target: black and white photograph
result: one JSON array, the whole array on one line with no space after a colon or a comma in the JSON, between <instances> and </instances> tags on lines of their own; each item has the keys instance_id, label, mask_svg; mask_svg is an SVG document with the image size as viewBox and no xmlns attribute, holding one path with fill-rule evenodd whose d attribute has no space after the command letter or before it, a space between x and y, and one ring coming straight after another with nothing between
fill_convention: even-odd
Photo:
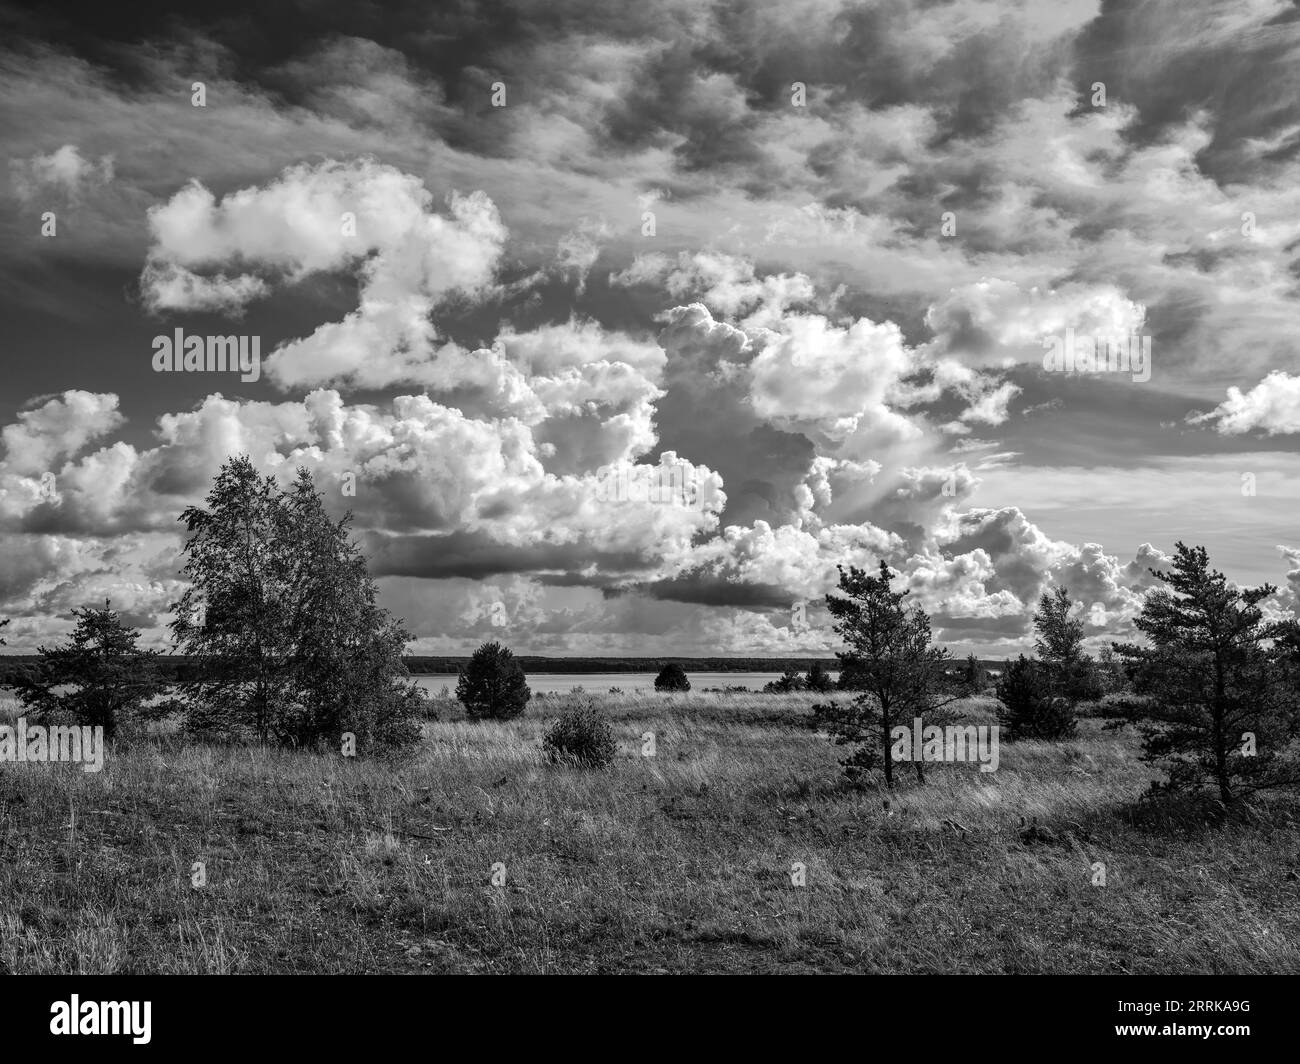
<instances>
[{"instance_id":1,"label":"black and white photograph","mask_svg":"<svg viewBox=\"0 0 1300 1064\"><path fill-rule=\"evenodd\" d=\"M1251 994L1184 990L1181 977L1279 977L1300 973L1300 11L1294 0L280 0L82 6L0 1L0 973L64 980L33 1023L54 1042L149 1044L150 1010L118 1001L141 977L327 975L406 993L404 975L968 975L1096 977L1108 1001L1087 1017L1111 1042L1251 1042Z\"/></svg>"}]
</instances>

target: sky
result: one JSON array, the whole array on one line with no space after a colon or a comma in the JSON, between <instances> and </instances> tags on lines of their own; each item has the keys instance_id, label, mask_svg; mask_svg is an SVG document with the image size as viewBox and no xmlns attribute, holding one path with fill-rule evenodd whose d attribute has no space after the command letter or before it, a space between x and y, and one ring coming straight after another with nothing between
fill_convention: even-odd
<instances>
[{"instance_id":1,"label":"sky","mask_svg":"<svg viewBox=\"0 0 1300 1064\"><path fill-rule=\"evenodd\" d=\"M1270 615L1294 614L1300 589L1300 319L1300 7L1271 0L1028 3L1009 0L641 0L360 4L329 0L267 5L237 2L133 9L0 4L0 606L11 653L58 641L72 629L72 610L108 601L160 649L182 588L180 511L203 500L219 466L238 453L285 483L304 466L363 546L386 607L407 622L413 654L463 654L490 638L528 655L821 656L841 647L823 604L842 567L890 565L953 653L999 656L1028 649L1039 595L1062 584L1079 605L1091 648L1134 637L1133 618L1178 541L1207 546L1212 563L1241 585L1276 584ZM246 372L164 357L177 336L242 341Z\"/></svg>"}]
</instances>

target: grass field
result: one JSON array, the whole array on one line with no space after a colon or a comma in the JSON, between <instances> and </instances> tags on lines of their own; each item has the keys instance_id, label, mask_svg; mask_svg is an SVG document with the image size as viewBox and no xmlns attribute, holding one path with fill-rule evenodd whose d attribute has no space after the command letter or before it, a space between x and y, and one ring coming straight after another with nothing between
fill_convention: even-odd
<instances>
[{"instance_id":1,"label":"grass field","mask_svg":"<svg viewBox=\"0 0 1300 1064\"><path fill-rule=\"evenodd\" d=\"M886 810L879 791L851 789L840 781L839 750L807 727L812 695L601 695L623 745L612 769L593 771L549 764L541 755L541 731L563 700L535 700L522 720L506 724L467 722L446 702L414 757L401 765L272 750L187 745L173 734L119 740L98 775L71 765L0 764L0 972L91 972L1294 972L1300 969L1300 834L1294 805L1275 805L1219 825L1136 808L1151 772L1137 760L1136 738L1084 720L1077 740L1063 744L1002 744L999 771L982 775L972 764L932 768L927 786L903 785ZM973 698L963 705L971 721L991 721L993 701ZM656 757L642 758L640 735L655 732ZM191 885L195 861L205 865L206 886ZM1105 863L1106 886L1093 886L1095 862ZM504 864L505 885L491 885L492 865ZM806 886L791 883L794 863L805 866Z\"/></svg>"}]
</instances>

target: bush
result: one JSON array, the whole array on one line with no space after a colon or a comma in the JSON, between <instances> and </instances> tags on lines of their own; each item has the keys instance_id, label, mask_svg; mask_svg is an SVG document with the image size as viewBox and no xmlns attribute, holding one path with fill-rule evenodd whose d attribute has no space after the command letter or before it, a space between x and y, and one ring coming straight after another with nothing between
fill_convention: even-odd
<instances>
[{"instance_id":1,"label":"bush","mask_svg":"<svg viewBox=\"0 0 1300 1064\"><path fill-rule=\"evenodd\" d=\"M957 674L958 686L962 694L968 697L976 695L983 691L987 684L988 678L987 672L983 664L974 654L970 654L961 665Z\"/></svg>"},{"instance_id":2,"label":"bush","mask_svg":"<svg viewBox=\"0 0 1300 1064\"><path fill-rule=\"evenodd\" d=\"M543 748L553 760L593 768L606 767L613 762L617 747L610 724L604 714L591 699L578 699L553 722L544 735Z\"/></svg>"},{"instance_id":3,"label":"bush","mask_svg":"<svg viewBox=\"0 0 1300 1064\"><path fill-rule=\"evenodd\" d=\"M804 681L804 685L808 690L820 693L825 693L833 690L835 685L829 674L823 667L820 662L814 662L810 668Z\"/></svg>"},{"instance_id":4,"label":"bush","mask_svg":"<svg viewBox=\"0 0 1300 1064\"><path fill-rule=\"evenodd\" d=\"M656 678L654 687L656 691L685 692L690 690L690 683L683 667L677 663L671 663L664 666Z\"/></svg>"},{"instance_id":5,"label":"bush","mask_svg":"<svg viewBox=\"0 0 1300 1064\"><path fill-rule=\"evenodd\" d=\"M813 704L809 724L814 730L828 732L837 746L848 746L850 755L840 761L846 779L856 787L867 786L882 763L882 747L879 741L882 713L875 695L865 692L850 701L842 701Z\"/></svg>"},{"instance_id":6,"label":"bush","mask_svg":"<svg viewBox=\"0 0 1300 1064\"><path fill-rule=\"evenodd\" d=\"M996 687L997 696L1002 705L997 716L1008 740L1037 739L1051 740L1069 738L1075 731L1075 721L1071 703L1067 698L1052 695L1052 686L1041 664L1022 655L1015 662L1009 662Z\"/></svg>"},{"instance_id":7,"label":"bush","mask_svg":"<svg viewBox=\"0 0 1300 1064\"><path fill-rule=\"evenodd\" d=\"M460 673L455 694L464 706L469 717L473 719L513 719L522 714L531 696L523 670L509 649L495 642L480 646Z\"/></svg>"},{"instance_id":8,"label":"bush","mask_svg":"<svg viewBox=\"0 0 1300 1064\"><path fill-rule=\"evenodd\" d=\"M781 677L777 680L766 683L763 688L764 693L785 693L805 690L805 681L796 670L787 669Z\"/></svg>"}]
</instances>

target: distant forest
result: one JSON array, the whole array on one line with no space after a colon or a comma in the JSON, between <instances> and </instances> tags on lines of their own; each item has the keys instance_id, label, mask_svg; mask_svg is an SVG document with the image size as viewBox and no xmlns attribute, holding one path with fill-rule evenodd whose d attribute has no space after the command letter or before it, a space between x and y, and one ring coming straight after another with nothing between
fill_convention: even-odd
<instances>
[{"instance_id":1,"label":"distant forest","mask_svg":"<svg viewBox=\"0 0 1300 1064\"><path fill-rule=\"evenodd\" d=\"M692 658L685 657L619 658L516 656L526 674L656 673L671 661L681 664L687 673L732 672L754 672L779 673L793 670L805 673L816 661L830 671L838 671L841 665L835 658L741 658L726 657ZM470 659L466 656L407 656L402 659L412 674L456 674ZM157 659L163 678L172 682L194 678L194 666L191 659L182 655L163 655ZM0 656L0 687L10 684L21 669L38 661L38 655L13 654ZM985 659L982 664L999 668L1005 663L1000 659Z\"/></svg>"}]
</instances>

